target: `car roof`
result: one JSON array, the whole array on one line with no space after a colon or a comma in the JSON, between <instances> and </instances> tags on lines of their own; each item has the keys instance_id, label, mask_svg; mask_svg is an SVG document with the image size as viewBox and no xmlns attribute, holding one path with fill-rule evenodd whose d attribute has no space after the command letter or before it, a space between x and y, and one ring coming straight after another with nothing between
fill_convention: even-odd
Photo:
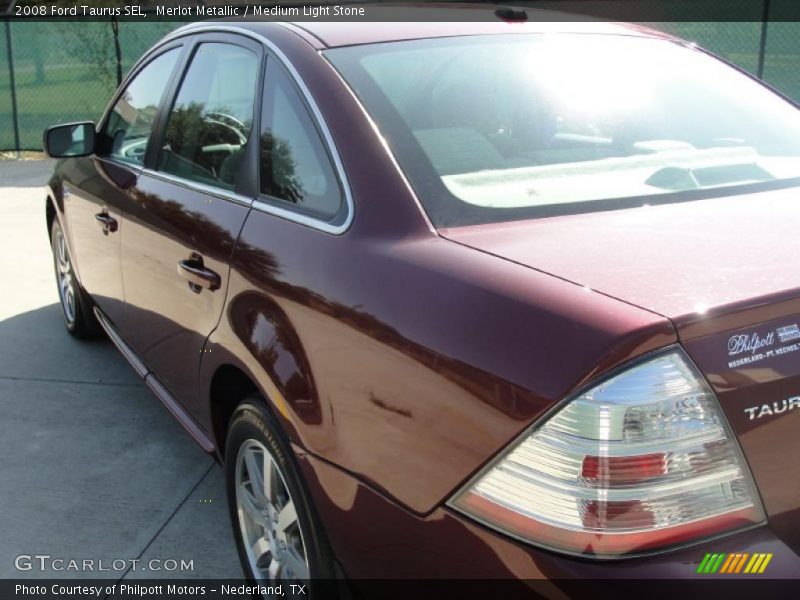
<instances>
[{"instance_id":1,"label":"car roof","mask_svg":"<svg viewBox=\"0 0 800 600\"><path fill-rule=\"evenodd\" d=\"M429 4L425 6L404 4L392 5L382 4L370 6L377 16L385 15L400 20L391 22L355 21L308 21L279 23L302 37L318 50L337 47L445 37L484 35L539 33L586 33L628 35L674 39L670 35L631 23L616 23L596 20L571 14L539 9L525 9L527 21L506 21L496 15L497 5L443 5ZM265 35L269 26L275 22L244 19L234 21L224 20L225 26L235 26ZM181 30L192 29L191 24ZM406 20L402 20L404 13L408 15Z\"/></svg>"},{"instance_id":2,"label":"car roof","mask_svg":"<svg viewBox=\"0 0 800 600\"><path fill-rule=\"evenodd\" d=\"M289 26L299 32L305 32L317 40L320 44L314 44L314 40L308 40L314 45L323 48L434 38L462 36L537 33L585 33L639 35L653 35L654 33L632 25L581 21L566 22L538 21L531 20L531 11L527 11L530 19L524 22L488 21L471 22L461 21L439 22L377 22L368 24L349 22L314 22L290 23Z\"/></svg>"}]
</instances>

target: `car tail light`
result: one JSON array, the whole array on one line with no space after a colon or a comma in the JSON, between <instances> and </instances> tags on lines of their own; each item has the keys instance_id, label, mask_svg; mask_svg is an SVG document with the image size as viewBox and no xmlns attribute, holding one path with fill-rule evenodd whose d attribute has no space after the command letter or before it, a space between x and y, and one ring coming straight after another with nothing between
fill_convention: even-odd
<instances>
[{"instance_id":1,"label":"car tail light","mask_svg":"<svg viewBox=\"0 0 800 600\"><path fill-rule=\"evenodd\" d=\"M581 393L533 429L529 431L455 496L450 505L486 524L521 539L558 550L600 557L611 557L647 551L733 530L763 521L764 515L751 475L712 391L680 350L672 350L635 365Z\"/></svg>"}]
</instances>

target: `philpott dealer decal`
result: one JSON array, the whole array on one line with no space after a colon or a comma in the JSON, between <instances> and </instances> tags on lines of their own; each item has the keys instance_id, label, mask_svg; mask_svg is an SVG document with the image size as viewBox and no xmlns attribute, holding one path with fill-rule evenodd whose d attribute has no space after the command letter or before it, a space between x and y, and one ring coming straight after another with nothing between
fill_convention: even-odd
<instances>
[{"instance_id":1,"label":"philpott dealer decal","mask_svg":"<svg viewBox=\"0 0 800 600\"><path fill-rule=\"evenodd\" d=\"M800 328L797 323L793 323L780 326L775 329L761 333L754 331L734 335L729 338L727 346L728 356L728 367L732 369L792 353L800 350Z\"/></svg>"}]
</instances>

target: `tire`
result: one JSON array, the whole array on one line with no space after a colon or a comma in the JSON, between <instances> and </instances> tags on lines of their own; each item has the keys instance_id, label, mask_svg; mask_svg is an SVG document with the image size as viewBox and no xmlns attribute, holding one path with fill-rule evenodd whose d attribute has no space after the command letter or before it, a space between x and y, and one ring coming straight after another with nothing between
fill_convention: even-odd
<instances>
[{"instance_id":1,"label":"tire","mask_svg":"<svg viewBox=\"0 0 800 600\"><path fill-rule=\"evenodd\" d=\"M93 313L91 300L81 287L75 275L64 234L58 219L54 219L51 229L50 235L56 280L62 313L67 331L73 336L80 339L89 339L96 338L102 335L102 330Z\"/></svg>"},{"instance_id":2,"label":"tire","mask_svg":"<svg viewBox=\"0 0 800 600\"><path fill-rule=\"evenodd\" d=\"M336 577L332 553L290 447L280 427L259 396L251 396L232 415L226 441L225 475L230 516L241 564L248 580L268 586L282 583L283 593L292 598L290 583L311 584L311 598L331 598L332 586L328 584ZM265 475L268 463L271 484L269 493ZM261 489L261 495L251 493ZM296 515L296 521L292 522L291 515Z\"/></svg>"}]
</instances>

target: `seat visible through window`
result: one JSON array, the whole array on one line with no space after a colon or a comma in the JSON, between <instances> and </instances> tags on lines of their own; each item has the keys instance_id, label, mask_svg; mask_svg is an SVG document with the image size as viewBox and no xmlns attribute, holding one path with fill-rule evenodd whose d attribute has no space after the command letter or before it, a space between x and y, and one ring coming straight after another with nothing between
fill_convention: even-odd
<instances>
[{"instance_id":1,"label":"seat visible through window","mask_svg":"<svg viewBox=\"0 0 800 600\"><path fill-rule=\"evenodd\" d=\"M227 189L234 189L239 165L252 128L254 103L259 60L256 54L242 47L221 43L203 43L198 46L177 96L168 121L163 145L159 157L159 169L184 178Z\"/></svg>"}]
</instances>

